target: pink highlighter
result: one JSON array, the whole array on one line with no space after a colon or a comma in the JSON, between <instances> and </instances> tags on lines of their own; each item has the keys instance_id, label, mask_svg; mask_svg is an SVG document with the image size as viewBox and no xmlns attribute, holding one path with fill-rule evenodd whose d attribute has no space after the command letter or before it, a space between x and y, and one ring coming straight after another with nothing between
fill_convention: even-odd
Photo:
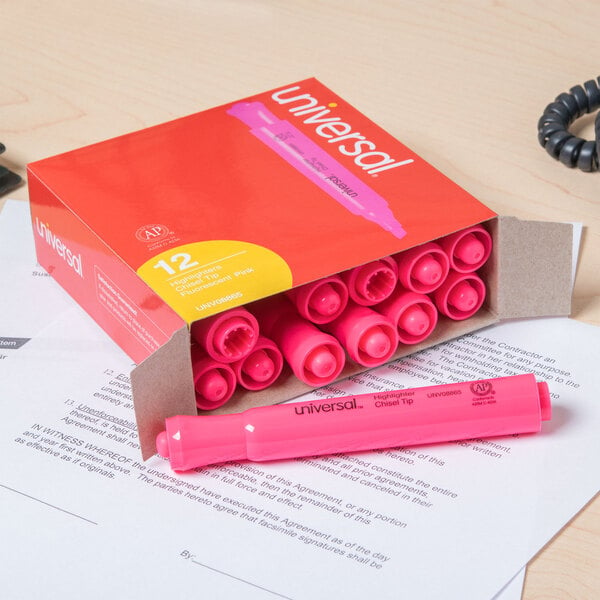
<instances>
[{"instance_id":1,"label":"pink highlighter","mask_svg":"<svg viewBox=\"0 0 600 600\"><path fill-rule=\"evenodd\" d=\"M292 369L297 378L311 386L319 386L329 384L340 375L345 363L345 352L336 338L323 332L310 322L300 316L287 298L275 296L255 303L250 308L259 321L261 331L269 338L273 340Z\"/></svg>"},{"instance_id":2,"label":"pink highlighter","mask_svg":"<svg viewBox=\"0 0 600 600\"><path fill-rule=\"evenodd\" d=\"M472 272L478 270L487 260L491 254L492 244L492 240L491 236L482 226L478 225L455 233L447 236L440 240L440 245L447 255L450 262L450 266L453 270L464 273Z\"/></svg>"},{"instance_id":3,"label":"pink highlighter","mask_svg":"<svg viewBox=\"0 0 600 600\"><path fill-rule=\"evenodd\" d=\"M348 290L346 285L338 275L334 275L298 287L287 291L286 295L296 307L300 315L313 323L320 324L331 321L340 315L346 307L348 300Z\"/></svg>"},{"instance_id":4,"label":"pink highlighter","mask_svg":"<svg viewBox=\"0 0 600 600\"><path fill-rule=\"evenodd\" d=\"M463 273L451 271L443 283L433 294L434 301L439 311L446 316L454 320L463 320L468 318L475 314L481 307L485 299L486 293L485 285L480 277L474 273Z\"/></svg>"},{"instance_id":5,"label":"pink highlighter","mask_svg":"<svg viewBox=\"0 0 600 600\"><path fill-rule=\"evenodd\" d=\"M374 308L383 315L395 325L397 331L399 343L407 345L416 344L425 340L433 331L438 321L438 311L430 298L426 295L406 290L398 286L391 297Z\"/></svg>"},{"instance_id":6,"label":"pink highlighter","mask_svg":"<svg viewBox=\"0 0 600 600\"><path fill-rule=\"evenodd\" d=\"M253 408L237 414L205 416L177 416L166 419L166 429L156 437L157 453L169 459L173 470L184 471L207 465L236 460L267 461L320 455L445 442L476 438L540 432L542 421L551 419L551 402L547 383L537 381L532 373L500 378L311 401Z\"/></svg>"},{"instance_id":7,"label":"pink highlighter","mask_svg":"<svg viewBox=\"0 0 600 600\"><path fill-rule=\"evenodd\" d=\"M274 383L281 373L283 366L283 358L281 352L275 343L269 339L261 336L258 340L252 351L244 358L232 364L232 367L239 384L246 389L254 391L265 389Z\"/></svg>"},{"instance_id":8,"label":"pink highlighter","mask_svg":"<svg viewBox=\"0 0 600 600\"><path fill-rule=\"evenodd\" d=\"M449 272L449 260L447 255L436 242L430 242L407 250L393 256L398 264L398 278L401 285L408 290L419 293L431 293L440 286Z\"/></svg>"},{"instance_id":9,"label":"pink highlighter","mask_svg":"<svg viewBox=\"0 0 600 600\"><path fill-rule=\"evenodd\" d=\"M367 367L372 367L381 365L388 361L396 350L398 343L398 337L395 326L383 315L365 306L361 306L350 301L344 312L332 322L321 325L321 329L330 333L340 342L354 362Z\"/></svg>"},{"instance_id":10,"label":"pink highlighter","mask_svg":"<svg viewBox=\"0 0 600 600\"><path fill-rule=\"evenodd\" d=\"M230 365L217 361L205 354L203 350L196 345L191 348L191 360L197 407L203 410L211 410L223 405L230 399L236 389L236 376Z\"/></svg>"},{"instance_id":11,"label":"pink highlighter","mask_svg":"<svg viewBox=\"0 0 600 600\"><path fill-rule=\"evenodd\" d=\"M371 306L380 302L389 297L395 288L398 278L396 261L390 257L384 257L384 258L359 266L344 272L341 275L347 285L350 298L358 305L367 306Z\"/></svg>"},{"instance_id":12,"label":"pink highlighter","mask_svg":"<svg viewBox=\"0 0 600 600\"><path fill-rule=\"evenodd\" d=\"M360 216L378 225L396 237L401 239L407 234L390 208L386 200L297 128L289 122L280 119L262 103L256 102L239 102L231 106L226 112L249 127L252 134L294 168L354 215ZM374 175L385 170L412 163L414 159L407 160L379 166L367 170L368 175ZM352 189L352 194L348 193L346 189Z\"/></svg>"},{"instance_id":13,"label":"pink highlighter","mask_svg":"<svg viewBox=\"0 0 600 600\"><path fill-rule=\"evenodd\" d=\"M259 328L255 317L243 307L238 307L193 323L190 332L192 337L205 351L209 356L218 361L228 363L240 360L249 354L258 340Z\"/></svg>"}]
</instances>

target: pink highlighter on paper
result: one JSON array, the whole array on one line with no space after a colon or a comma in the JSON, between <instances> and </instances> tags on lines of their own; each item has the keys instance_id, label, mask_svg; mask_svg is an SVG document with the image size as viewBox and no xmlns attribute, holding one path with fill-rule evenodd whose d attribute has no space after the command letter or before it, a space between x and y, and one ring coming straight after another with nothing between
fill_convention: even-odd
<instances>
[{"instance_id":1,"label":"pink highlighter on paper","mask_svg":"<svg viewBox=\"0 0 600 600\"><path fill-rule=\"evenodd\" d=\"M265 461L455 441L467 439L539 432L543 421L551 419L551 403L549 390L546 382L537 382L533 373L498 378L451 384L253 408L237 414L198 416L176 416L166 419L166 429L157 436L156 444L159 455L169 459L173 471L184 471L207 465L236 460Z\"/></svg>"}]
</instances>

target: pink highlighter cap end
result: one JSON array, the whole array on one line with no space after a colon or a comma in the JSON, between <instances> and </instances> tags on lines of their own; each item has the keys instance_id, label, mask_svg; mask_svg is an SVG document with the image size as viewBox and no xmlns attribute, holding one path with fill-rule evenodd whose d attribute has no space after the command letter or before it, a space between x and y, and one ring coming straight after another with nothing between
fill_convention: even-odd
<instances>
[{"instance_id":1,"label":"pink highlighter cap end","mask_svg":"<svg viewBox=\"0 0 600 600\"><path fill-rule=\"evenodd\" d=\"M214 343L222 354L229 359L238 359L248 354L256 343L255 334L255 330L247 320L235 316L220 323L215 330Z\"/></svg>"},{"instance_id":2,"label":"pink highlighter cap end","mask_svg":"<svg viewBox=\"0 0 600 600\"><path fill-rule=\"evenodd\" d=\"M419 336L426 332L430 326L431 322L429 317L425 311L418 305L414 305L407 308L401 316L398 323L399 327L411 335Z\"/></svg>"},{"instance_id":3,"label":"pink highlighter cap end","mask_svg":"<svg viewBox=\"0 0 600 600\"><path fill-rule=\"evenodd\" d=\"M321 315L326 316L332 315L338 311L341 305L342 301L339 295L332 286L328 284L324 284L311 296L309 304L311 308Z\"/></svg>"},{"instance_id":4,"label":"pink highlighter cap end","mask_svg":"<svg viewBox=\"0 0 600 600\"><path fill-rule=\"evenodd\" d=\"M156 444L157 452L161 457L165 458L169 458L169 453L170 455L167 436L167 431L162 431L157 435L156 440Z\"/></svg>"},{"instance_id":5,"label":"pink highlighter cap end","mask_svg":"<svg viewBox=\"0 0 600 600\"><path fill-rule=\"evenodd\" d=\"M337 368L337 360L327 347L321 346L313 350L306 359L305 366L308 370L316 376L322 378L326 378L332 375Z\"/></svg>"},{"instance_id":6,"label":"pink highlighter cap end","mask_svg":"<svg viewBox=\"0 0 600 600\"><path fill-rule=\"evenodd\" d=\"M487 252L484 245L474 234L468 234L459 241L456 246L454 252L455 256L468 265L474 265L479 263Z\"/></svg>"},{"instance_id":7,"label":"pink highlighter cap end","mask_svg":"<svg viewBox=\"0 0 600 600\"><path fill-rule=\"evenodd\" d=\"M433 285L440 281L444 272L442 265L432 256L430 254L426 254L415 263L412 273L413 278L425 285Z\"/></svg>"},{"instance_id":8,"label":"pink highlighter cap end","mask_svg":"<svg viewBox=\"0 0 600 600\"><path fill-rule=\"evenodd\" d=\"M390 338L379 326L375 326L366 332L360 339L359 344L361 350L371 357L376 358L381 358L385 356L389 353L391 344Z\"/></svg>"},{"instance_id":9,"label":"pink highlighter cap end","mask_svg":"<svg viewBox=\"0 0 600 600\"><path fill-rule=\"evenodd\" d=\"M547 421L551 420L552 415L552 411L551 400L549 389L547 382L537 382L540 406L541 416L542 421Z\"/></svg>"},{"instance_id":10,"label":"pink highlighter cap end","mask_svg":"<svg viewBox=\"0 0 600 600\"><path fill-rule=\"evenodd\" d=\"M479 296L476 290L466 281L460 281L450 293L447 301L460 311L470 311L475 306L476 306L479 300Z\"/></svg>"},{"instance_id":11,"label":"pink highlighter cap end","mask_svg":"<svg viewBox=\"0 0 600 600\"><path fill-rule=\"evenodd\" d=\"M258 382L268 381L273 375L275 371L275 365L273 361L263 349L258 349L252 353L243 365L243 370L249 377Z\"/></svg>"},{"instance_id":12,"label":"pink highlighter cap end","mask_svg":"<svg viewBox=\"0 0 600 600\"><path fill-rule=\"evenodd\" d=\"M203 398L210 402L216 402L222 399L228 392L230 386L221 373L216 369L204 374L196 384L196 388Z\"/></svg>"}]
</instances>

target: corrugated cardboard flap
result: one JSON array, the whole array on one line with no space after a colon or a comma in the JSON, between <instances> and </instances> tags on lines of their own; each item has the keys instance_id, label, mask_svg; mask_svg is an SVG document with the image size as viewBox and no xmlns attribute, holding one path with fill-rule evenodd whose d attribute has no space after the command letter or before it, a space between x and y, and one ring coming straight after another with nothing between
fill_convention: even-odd
<instances>
[{"instance_id":1,"label":"corrugated cardboard flap","mask_svg":"<svg viewBox=\"0 0 600 600\"><path fill-rule=\"evenodd\" d=\"M164 422L167 417L178 415L197 414L191 365L189 333L186 326L174 333L170 340L134 369L131 376L136 417L142 454L144 460L156 453L155 438L164 428Z\"/></svg>"},{"instance_id":2,"label":"corrugated cardboard flap","mask_svg":"<svg viewBox=\"0 0 600 600\"><path fill-rule=\"evenodd\" d=\"M519 220L513 217L499 217L498 222L498 233L503 249L502 255L495 257L498 261L498 314L501 319L512 318L568 315L571 310L573 228L570 224Z\"/></svg>"}]
</instances>

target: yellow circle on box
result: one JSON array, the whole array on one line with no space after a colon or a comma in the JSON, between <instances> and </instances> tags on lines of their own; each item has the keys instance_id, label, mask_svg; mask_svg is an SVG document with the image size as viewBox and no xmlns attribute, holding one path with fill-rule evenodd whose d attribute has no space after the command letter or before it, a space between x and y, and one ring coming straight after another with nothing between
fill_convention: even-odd
<instances>
[{"instance_id":1,"label":"yellow circle on box","mask_svg":"<svg viewBox=\"0 0 600 600\"><path fill-rule=\"evenodd\" d=\"M231 240L212 240L181 245L158 254L138 268L137 273L165 302L189 324L197 320L288 289L292 286L292 273L287 263L276 253L264 247L246 242Z\"/></svg>"}]
</instances>

